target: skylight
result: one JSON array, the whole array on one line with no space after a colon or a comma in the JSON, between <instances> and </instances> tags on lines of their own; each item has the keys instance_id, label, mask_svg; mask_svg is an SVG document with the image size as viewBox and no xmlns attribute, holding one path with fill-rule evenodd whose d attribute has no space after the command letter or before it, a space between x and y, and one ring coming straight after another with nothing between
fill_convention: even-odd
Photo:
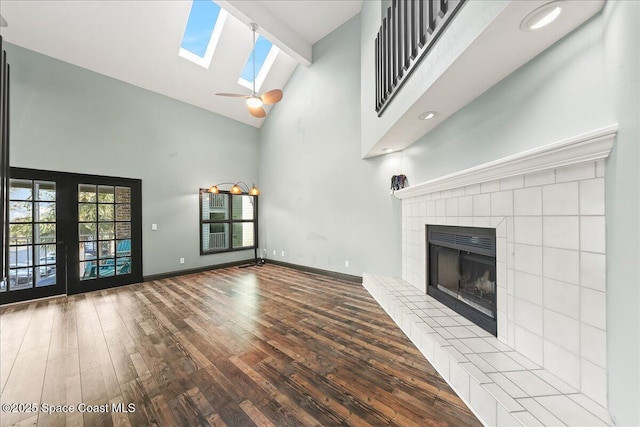
<instances>
[{"instance_id":1,"label":"skylight","mask_svg":"<svg viewBox=\"0 0 640 427\"><path fill-rule=\"evenodd\" d=\"M218 4L211 0L193 0L189 17L180 48L179 55L205 68L209 68L214 51L219 39L228 13L222 9Z\"/></svg>"},{"instance_id":2,"label":"skylight","mask_svg":"<svg viewBox=\"0 0 640 427\"><path fill-rule=\"evenodd\" d=\"M255 82L256 90L258 92L279 51L280 50L268 40L262 36L259 36L256 41L255 48L255 71L256 75ZM254 66L253 62L254 56L254 51L252 50L249 55L238 81L239 84L249 89L252 89L254 74Z\"/></svg>"}]
</instances>

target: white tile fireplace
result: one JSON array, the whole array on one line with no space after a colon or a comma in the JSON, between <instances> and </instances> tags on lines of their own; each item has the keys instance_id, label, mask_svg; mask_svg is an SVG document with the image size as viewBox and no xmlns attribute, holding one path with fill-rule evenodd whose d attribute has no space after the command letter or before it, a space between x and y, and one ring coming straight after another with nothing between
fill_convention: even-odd
<instances>
[{"instance_id":1,"label":"white tile fireplace","mask_svg":"<svg viewBox=\"0 0 640 427\"><path fill-rule=\"evenodd\" d=\"M531 369L561 380L568 395L581 395L597 403L600 408L591 412L606 413L607 401L606 319L605 176L604 162L613 145L617 127L610 127L561 141L397 191L395 195L402 200L402 283L426 295L428 272L425 229L428 225L493 228L496 236L496 265L497 347L532 362ZM527 416L546 424L535 405L543 405L544 394L536 396L535 403L522 401L512 412L497 396L506 391L510 399L528 399L531 395L511 395L509 388L492 380L483 387L522 424L529 424ZM365 285L407 333L402 316L430 325L428 320L402 309L399 318L388 303L377 298L384 294L400 303L404 300L389 290L381 291L383 279L365 274ZM452 384L451 376L459 367L451 368L452 363L465 363L470 360L462 352L461 357L452 356L446 378ZM443 327L443 335L435 339L443 346L460 344L449 340ZM467 401L478 415L478 410L467 394ZM603 424L610 422L605 414L599 418ZM518 408L530 414L517 417ZM406 300L407 308L412 309L414 302ZM487 424L499 423L490 416ZM490 393L496 387L501 390Z\"/></svg>"}]
</instances>

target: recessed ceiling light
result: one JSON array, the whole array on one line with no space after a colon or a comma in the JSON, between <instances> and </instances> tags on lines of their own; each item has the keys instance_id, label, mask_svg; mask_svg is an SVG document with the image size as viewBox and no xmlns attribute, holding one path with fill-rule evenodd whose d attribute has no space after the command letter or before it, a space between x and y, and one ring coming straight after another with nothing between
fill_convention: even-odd
<instances>
[{"instance_id":1,"label":"recessed ceiling light","mask_svg":"<svg viewBox=\"0 0 640 427\"><path fill-rule=\"evenodd\" d=\"M554 1L546 4L538 8L525 17L520 26L522 30L529 31L537 30L548 25L557 19L561 13L562 9L562 0L558 1Z\"/></svg>"},{"instance_id":2,"label":"recessed ceiling light","mask_svg":"<svg viewBox=\"0 0 640 427\"><path fill-rule=\"evenodd\" d=\"M431 119L436 116L437 113L433 111L430 111L423 113L417 117L421 120L427 120Z\"/></svg>"},{"instance_id":3,"label":"recessed ceiling light","mask_svg":"<svg viewBox=\"0 0 640 427\"><path fill-rule=\"evenodd\" d=\"M383 151L385 153L390 153L394 151L393 148L384 148Z\"/></svg>"},{"instance_id":4,"label":"recessed ceiling light","mask_svg":"<svg viewBox=\"0 0 640 427\"><path fill-rule=\"evenodd\" d=\"M8 24L4 17L1 14L0 16L0 27L8 27Z\"/></svg>"}]
</instances>

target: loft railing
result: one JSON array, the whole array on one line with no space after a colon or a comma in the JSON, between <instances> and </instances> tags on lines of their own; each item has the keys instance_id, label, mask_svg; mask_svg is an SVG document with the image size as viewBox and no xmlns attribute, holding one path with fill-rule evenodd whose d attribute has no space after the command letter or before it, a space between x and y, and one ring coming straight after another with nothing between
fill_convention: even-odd
<instances>
[{"instance_id":1,"label":"loft railing","mask_svg":"<svg viewBox=\"0 0 640 427\"><path fill-rule=\"evenodd\" d=\"M389 104L393 97L407 80L412 72L424 58L437 41L466 0L392 0L391 6L387 10L377 35L375 43L376 91L376 100L375 109L379 117Z\"/></svg>"}]
</instances>

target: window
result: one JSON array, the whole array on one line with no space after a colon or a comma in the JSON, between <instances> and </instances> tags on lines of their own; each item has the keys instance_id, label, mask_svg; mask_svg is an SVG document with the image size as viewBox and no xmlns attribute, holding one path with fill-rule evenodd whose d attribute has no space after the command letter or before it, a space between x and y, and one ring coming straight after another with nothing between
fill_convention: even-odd
<instances>
[{"instance_id":1,"label":"window","mask_svg":"<svg viewBox=\"0 0 640 427\"><path fill-rule=\"evenodd\" d=\"M237 83L251 90L254 82L254 49L255 51L255 85L256 91L259 91L267 75L277 56L279 49L263 36L259 36L256 41L255 48L251 51Z\"/></svg>"},{"instance_id":2,"label":"window","mask_svg":"<svg viewBox=\"0 0 640 427\"><path fill-rule=\"evenodd\" d=\"M227 14L219 5L211 0L193 0L190 13L179 52L179 56L191 61L205 68L209 68L213 54L218 42Z\"/></svg>"},{"instance_id":3,"label":"window","mask_svg":"<svg viewBox=\"0 0 640 427\"><path fill-rule=\"evenodd\" d=\"M222 191L218 194L209 193L207 189L200 189L200 253L205 254L250 249L255 248L257 221L256 211L257 205L257 197L246 194L233 194Z\"/></svg>"}]
</instances>

